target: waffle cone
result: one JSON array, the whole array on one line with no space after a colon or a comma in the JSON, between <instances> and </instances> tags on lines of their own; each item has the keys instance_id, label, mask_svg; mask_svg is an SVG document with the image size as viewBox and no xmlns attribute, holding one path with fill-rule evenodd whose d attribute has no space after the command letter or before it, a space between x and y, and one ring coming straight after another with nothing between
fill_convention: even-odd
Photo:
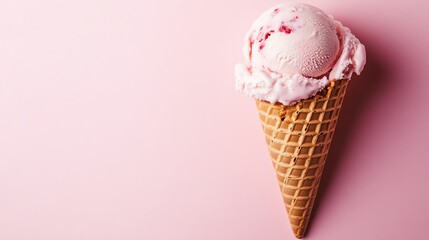
<instances>
[{"instance_id":1,"label":"waffle cone","mask_svg":"<svg viewBox=\"0 0 429 240\"><path fill-rule=\"evenodd\" d=\"M293 232L297 238L302 238L306 231L324 167L333 135L348 83L347 79L346 80L332 81L330 85L313 97L303 100L291 106L286 106L279 103L272 104L268 102L259 100L256 101L264 133L283 198Z\"/></svg>"}]
</instances>

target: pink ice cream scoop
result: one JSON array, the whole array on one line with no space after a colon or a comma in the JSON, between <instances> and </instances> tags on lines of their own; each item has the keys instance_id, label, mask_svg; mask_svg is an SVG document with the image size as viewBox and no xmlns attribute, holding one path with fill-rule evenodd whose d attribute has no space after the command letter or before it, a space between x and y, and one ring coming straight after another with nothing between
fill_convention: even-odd
<instances>
[{"instance_id":1,"label":"pink ice cream scoop","mask_svg":"<svg viewBox=\"0 0 429 240\"><path fill-rule=\"evenodd\" d=\"M245 38L244 53L245 63L236 65L236 86L237 90L249 96L274 103L279 102L285 105L290 105L314 95L334 80L349 79L353 72L360 74L365 63L365 48L351 32L339 22L316 7L300 3L286 3L270 9L263 13L254 23Z\"/></svg>"}]
</instances>

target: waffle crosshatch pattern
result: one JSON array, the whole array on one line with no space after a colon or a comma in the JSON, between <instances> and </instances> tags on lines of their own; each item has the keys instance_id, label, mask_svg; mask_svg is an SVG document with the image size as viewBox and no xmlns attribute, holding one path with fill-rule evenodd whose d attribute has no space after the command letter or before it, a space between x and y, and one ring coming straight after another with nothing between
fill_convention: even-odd
<instances>
[{"instance_id":1,"label":"waffle crosshatch pattern","mask_svg":"<svg viewBox=\"0 0 429 240\"><path fill-rule=\"evenodd\" d=\"M329 86L311 98L303 100L292 106L285 106L279 103L274 104L264 101L256 101L263 130L280 187L293 231L298 238L303 237L310 217L331 142L348 83L348 80L331 81Z\"/></svg>"}]
</instances>

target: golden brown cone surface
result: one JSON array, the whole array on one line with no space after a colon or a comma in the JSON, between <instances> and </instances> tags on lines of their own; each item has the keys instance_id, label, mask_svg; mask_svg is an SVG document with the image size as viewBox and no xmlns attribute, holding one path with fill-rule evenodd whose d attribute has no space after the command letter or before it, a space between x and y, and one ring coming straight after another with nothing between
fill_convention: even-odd
<instances>
[{"instance_id":1,"label":"golden brown cone surface","mask_svg":"<svg viewBox=\"0 0 429 240\"><path fill-rule=\"evenodd\" d=\"M293 232L297 238L302 238L305 233L309 220L330 146L345 93L349 80L332 81L330 85L313 97L303 100L292 106L286 106L279 103L272 104L265 101L256 100L262 126L280 187Z\"/></svg>"}]
</instances>

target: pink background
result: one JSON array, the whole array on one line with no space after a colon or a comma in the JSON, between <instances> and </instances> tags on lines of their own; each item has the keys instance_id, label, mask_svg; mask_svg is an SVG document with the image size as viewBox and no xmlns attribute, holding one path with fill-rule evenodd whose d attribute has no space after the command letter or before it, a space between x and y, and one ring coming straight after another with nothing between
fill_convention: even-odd
<instances>
[{"instance_id":1,"label":"pink background","mask_svg":"<svg viewBox=\"0 0 429 240\"><path fill-rule=\"evenodd\" d=\"M0 8L0 240L98 240L177 239L182 240L255 239L293 239L278 187L265 144L253 100L234 92L233 67L242 60L241 50L244 35L255 18L264 10L280 2L274 1L225 0L221 1L121 1L83 0L65 1L43 0L2 0ZM320 7L351 28L367 47L368 61L364 74L352 82L347 95L309 231L307 239L427 239L427 224L429 220L428 153L429 119L428 94L429 18L427 1L358 0L354 1L316 0L308 2Z\"/></svg>"}]
</instances>

